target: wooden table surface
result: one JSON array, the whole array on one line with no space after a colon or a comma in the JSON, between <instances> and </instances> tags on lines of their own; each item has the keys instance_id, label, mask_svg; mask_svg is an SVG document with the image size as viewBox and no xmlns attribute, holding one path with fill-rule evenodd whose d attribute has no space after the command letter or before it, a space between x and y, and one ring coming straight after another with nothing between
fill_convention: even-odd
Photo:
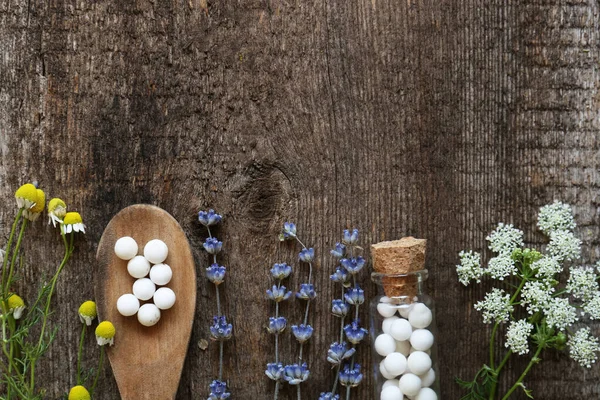
<instances>
[{"instance_id":1,"label":"wooden table surface","mask_svg":"<svg viewBox=\"0 0 600 400\"><path fill-rule=\"evenodd\" d=\"M471 306L483 296L487 286L466 290L458 283L454 269L461 248L483 248L486 235L500 219L525 229L528 245L540 246L544 238L534 229L537 208L557 198L573 205L584 245L583 262L595 262L599 255L600 77L600 4L597 0L553 1L326 0L162 1L0 0L0 182L4 207L0 209L1 234L7 237L14 212L12 193L20 184L36 179L50 197L59 196L82 214L88 228L59 284L54 304L60 333L39 370L39 380L53 399L74 384L79 322L75 311L81 302L94 296L95 252L103 229L117 211L134 203L150 203L167 210L180 222L192 245L199 274L196 319L177 399L204 399L217 372L218 346L200 349L215 310L214 290L201 275L210 260L200 248L206 234L195 219L198 210L213 207L225 217L216 233L224 243L222 263L230 269L224 291L224 311L234 321L234 338L225 348L226 373L235 399L270 398L274 388L262 371L272 358L273 342L264 329L271 311L264 295L270 265L282 261L296 264L297 249L278 243L277 235L284 221L296 221L301 238L316 250L318 302L311 320L317 331L307 350L312 376L303 397L313 399L329 387L333 377L324 358L338 326L328 310L333 294L329 276L334 266L328 252L344 228L359 227L362 245L409 235L428 238L429 291L437 300L443 399L455 400L461 396L453 377L469 378L486 358L488 329ZM599 366L584 372L564 355L548 352L524 383L542 400L600 398ZM25 268L18 289L29 298L42 276L49 274L61 258L61 242L42 220L30 229ZM119 397L109 367L105 369L96 399L115 399ZM369 373L353 399L371 399ZM94 364L99 351L91 342L86 348L86 365ZM299 320L300 307L290 304L286 312L292 321ZM371 365L367 345L358 351L361 364ZM360 280L370 297L375 289L364 272ZM282 346L287 355L296 348L287 335ZM508 366L517 373L525 366L518 360ZM299 273L289 284L295 289L303 278ZM294 398L294 392L284 390L280 399Z\"/></svg>"}]
</instances>

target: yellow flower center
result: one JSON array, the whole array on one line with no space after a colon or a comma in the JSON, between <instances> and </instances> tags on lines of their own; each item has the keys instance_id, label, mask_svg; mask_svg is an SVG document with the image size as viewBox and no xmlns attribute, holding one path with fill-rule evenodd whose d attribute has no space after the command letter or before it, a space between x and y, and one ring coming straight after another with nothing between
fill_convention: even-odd
<instances>
[{"instance_id":1,"label":"yellow flower center","mask_svg":"<svg viewBox=\"0 0 600 400\"><path fill-rule=\"evenodd\" d=\"M37 200L37 189L33 184L29 183L22 185L15 193L15 197L20 198L22 198L30 201L34 204Z\"/></svg>"},{"instance_id":2,"label":"yellow flower center","mask_svg":"<svg viewBox=\"0 0 600 400\"><path fill-rule=\"evenodd\" d=\"M86 302L82 303L78 310L79 314L88 317L94 318L97 316L96 303L93 301L84 301Z\"/></svg>"},{"instance_id":3,"label":"yellow flower center","mask_svg":"<svg viewBox=\"0 0 600 400\"><path fill-rule=\"evenodd\" d=\"M79 213L77 212L70 212L66 213L63 220L64 224L69 225L80 223L82 223L82 219Z\"/></svg>"},{"instance_id":4,"label":"yellow flower center","mask_svg":"<svg viewBox=\"0 0 600 400\"><path fill-rule=\"evenodd\" d=\"M68 400L89 400L91 399L90 395L88 391L84 386L78 385L79 386L74 386L70 391L69 393Z\"/></svg>"},{"instance_id":5,"label":"yellow flower center","mask_svg":"<svg viewBox=\"0 0 600 400\"><path fill-rule=\"evenodd\" d=\"M36 199L35 204L30 210L35 213L40 213L44 210L45 204L45 195L44 191L40 189L36 189Z\"/></svg>"},{"instance_id":6,"label":"yellow flower center","mask_svg":"<svg viewBox=\"0 0 600 400\"><path fill-rule=\"evenodd\" d=\"M114 326L111 322L107 321L102 321L97 327L95 331L95 335L105 339L112 339L115 335L115 328Z\"/></svg>"},{"instance_id":7,"label":"yellow flower center","mask_svg":"<svg viewBox=\"0 0 600 400\"><path fill-rule=\"evenodd\" d=\"M8 299L8 305L9 309L14 309L19 307L23 307L25 305L23 299L19 296L15 294L12 294Z\"/></svg>"},{"instance_id":8,"label":"yellow flower center","mask_svg":"<svg viewBox=\"0 0 600 400\"><path fill-rule=\"evenodd\" d=\"M61 218L65 216L67 207L65 202L62 199L58 198L54 198L49 201L48 206L48 210L49 212L54 214L56 217Z\"/></svg>"}]
</instances>

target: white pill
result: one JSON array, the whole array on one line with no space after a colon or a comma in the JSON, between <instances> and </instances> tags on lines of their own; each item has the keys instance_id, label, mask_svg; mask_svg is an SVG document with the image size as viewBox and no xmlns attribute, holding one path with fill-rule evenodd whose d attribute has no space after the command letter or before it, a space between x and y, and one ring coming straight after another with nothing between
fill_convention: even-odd
<instances>
[{"instance_id":1,"label":"white pill","mask_svg":"<svg viewBox=\"0 0 600 400\"><path fill-rule=\"evenodd\" d=\"M422 381L422 386L424 387L428 387L432 385L435 381L435 372L432 367L428 372L422 375L419 375Z\"/></svg>"},{"instance_id":2,"label":"white pill","mask_svg":"<svg viewBox=\"0 0 600 400\"><path fill-rule=\"evenodd\" d=\"M396 311L395 307L388 303L380 303L377 305L377 309L381 316L385 318L393 316L396 312Z\"/></svg>"},{"instance_id":3,"label":"white pill","mask_svg":"<svg viewBox=\"0 0 600 400\"><path fill-rule=\"evenodd\" d=\"M144 247L144 257L149 261L154 264L159 264L166 260L168 253L168 248L166 244L161 240L157 239L153 239L148 242Z\"/></svg>"},{"instance_id":4,"label":"white pill","mask_svg":"<svg viewBox=\"0 0 600 400\"><path fill-rule=\"evenodd\" d=\"M415 400L436 400L438 399L437 395L432 389L428 388L422 388L419 392L415 398Z\"/></svg>"},{"instance_id":5,"label":"white pill","mask_svg":"<svg viewBox=\"0 0 600 400\"><path fill-rule=\"evenodd\" d=\"M389 379L385 381L382 386L382 390L389 386L393 386L398 387L399 383L399 380L395 379Z\"/></svg>"},{"instance_id":6,"label":"white pill","mask_svg":"<svg viewBox=\"0 0 600 400\"><path fill-rule=\"evenodd\" d=\"M169 283L172 277L172 271L169 265L165 264L155 264L150 270L150 279L157 285L165 285Z\"/></svg>"},{"instance_id":7,"label":"white pill","mask_svg":"<svg viewBox=\"0 0 600 400\"><path fill-rule=\"evenodd\" d=\"M117 309L120 314L124 316L130 316L135 315L138 311L140 307L140 303L137 297L132 294L125 294L120 296L117 302Z\"/></svg>"},{"instance_id":8,"label":"white pill","mask_svg":"<svg viewBox=\"0 0 600 400\"><path fill-rule=\"evenodd\" d=\"M379 335L375 340L375 349L378 354L384 357L394 352L396 348L396 342L392 336L384 333Z\"/></svg>"},{"instance_id":9,"label":"white pill","mask_svg":"<svg viewBox=\"0 0 600 400\"><path fill-rule=\"evenodd\" d=\"M395 352L388 355L383 361L385 369L392 375L398 376L404 373L406 369L407 364L407 360L405 356L400 353Z\"/></svg>"},{"instance_id":10,"label":"white pill","mask_svg":"<svg viewBox=\"0 0 600 400\"><path fill-rule=\"evenodd\" d=\"M382 296L379 301L381 303L390 303L391 301L391 299L387 296Z\"/></svg>"},{"instance_id":11,"label":"white pill","mask_svg":"<svg viewBox=\"0 0 600 400\"><path fill-rule=\"evenodd\" d=\"M142 278L148 275L148 273L150 270L150 264L147 259L143 256L139 255L134 257L128 261L127 268L130 275L135 278Z\"/></svg>"},{"instance_id":12,"label":"white pill","mask_svg":"<svg viewBox=\"0 0 600 400\"><path fill-rule=\"evenodd\" d=\"M397 341L396 344L396 349L395 351L400 353L407 357L410 353L411 347L409 341Z\"/></svg>"},{"instance_id":13,"label":"white pill","mask_svg":"<svg viewBox=\"0 0 600 400\"><path fill-rule=\"evenodd\" d=\"M396 378L396 376L389 373L385 368L383 360L382 360L379 365L379 371L384 378L388 380L391 380Z\"/></svg>"},{"instance_id":14,"label":"white pill","mask_svg":"<svg viewBox=\"0 0 600 400\"><path fill-rule=\"evenodd\" d=\"M138 312L138 320L142 325L150 327L156 324L160 319L161 313L157 306L151 303L149 303L141 306Z\"/></svg>"},{"instance_id":15,"label":"white pill","mask_svg":"<svg viewBox=\"0 0 600 400\"><path fill-rule=\"evenodd\" d=\"M400 388L396 386L389 386L382 390L380 400L403 400L403 394Z\"/></svg>"},{"instance_id":16,"label":"white pill","mask_svg":"<svg viewBox=\"0 0 600 400\"><path fill-rule=\"evenodd\" d=\"M417 329L412 332L410 338L410 342L413 348L417 349L415 350L425 351L429 350L432 346L434 342L434 337L432 333L428 330L424 329Z\"/></svg>"},{"instance_id":17,"label":"white pill","mask_svg":"<svg viewBox=\"0 0 600 400\"><path fill-rule=\"evenodd\" d=\"M409 355L408 360L408 367L410 368L411 372L417 375L421 375L426 373L432 366L432 362L430 357L427 353L420 351L416 351Z\"/></svg>"},{"instance_id":18,"label":"white pill","mask_svg":"<svg viewBox=\"0 0 600 400\"><path fill-rule=\"evenodd\" d=\"M418 394L421 388L421 379L415 374L410 373L402 376L399 381L399 388L401 389L402 393L408 396L414 396Z\"/></svg>"},{"instance_id":19,"label":"white pill","mask_svg":"<svg viewBox=\"0 0 600 400\"><path fill-rule=\"evenodd\" d=\"M132 237L126 236L118 239L115 244L114 251L118 258L125 260L129 260L136 256L138 251L138 245Z\"/></svg>"},{"instance_id":20,"label":"white pill","mask_svg":"<svg viewBox=\"0 0 600 400\"><path fill-rule=\"evenodd\" d=\"M408 319L409 312L410 312L412 308L412 304L403 304L405 305L401 305L398 309L398 314L403 318Z\"/></svg>"},{"instance_id":21,"label":"white pill","mask_svg":"<svg viewBox=\"0 0 600 400\"><path fill-rule=\"evenodd\" d=\"M382 331L385 333L390 334L390 329L392 324L395 320L400 319L396 316L392 316L392 317L387 318L386 317L382 323Z\"/></svg>"},{"instance_id":22,"label":"white pill","mask_svg":"<svg viewBox=\"0 0 600 400\"><path fill-rule=\"evenodd\" d=\"M156 290L156 286L150 279L146 278L142 278L135 281L133 285L133 294L139 299L144 301L148 300L153 297Z\"/></svg>"},{"instance_id":23,"label":"white pill","mask_svg":"<svg viewBox=\"0 0 600 400\"><path fill-rule=\"evenodd\" d=\"M410 324L415 328L420 329L427 328L431 324L433 316L431 310L426 306L422 303L416 303L410 311L408 317Z\"/></svg>"},{"instance_id":24,"label":"white pill","mask_svg":"<svg viewBox=\"0 0 600 400\"><path fill-rule=\"evenodd\" d=\"M390 335L395 339L399 341L403 341L407 340L411 337L412 331L411 325L408 321L404 319L399 318L393 322L390 331Z\"/></svg>"},{"instance_id":25,"label":"white pill","mask_svg":"<svg viewBox=\"0 0 600 400\"><path fill-rule=\"evenodd\" d=\"M153 297L154 303L159 309L164 310L171 308L175 304L176 298L174 291L169 288L165 287L160 287L162 288L157 289Z\"/></svg>"}]
</instances>

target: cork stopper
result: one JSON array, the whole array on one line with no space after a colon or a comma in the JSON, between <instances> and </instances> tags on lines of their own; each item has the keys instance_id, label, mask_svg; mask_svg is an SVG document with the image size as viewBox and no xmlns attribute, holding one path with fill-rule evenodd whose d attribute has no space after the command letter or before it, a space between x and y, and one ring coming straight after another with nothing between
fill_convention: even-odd
<instances>
[{"instance_id":1,"label":"cork stopper","mask_svg":"<svg viewBox=\"0 0 600 400\"><path fill-rule=\"evenodd\" d=\"M426 240L412 237L406 237L398 240L381 242L376 244L371 245L371 255L373 262L373 267L375 272L387 275L400 275L413 273L425 269L425 262ZM399 277L384 277L383 284L385 293L387 297L412 296L417 295L417 283L415 279Z\"/></svg>"}]
</instances>

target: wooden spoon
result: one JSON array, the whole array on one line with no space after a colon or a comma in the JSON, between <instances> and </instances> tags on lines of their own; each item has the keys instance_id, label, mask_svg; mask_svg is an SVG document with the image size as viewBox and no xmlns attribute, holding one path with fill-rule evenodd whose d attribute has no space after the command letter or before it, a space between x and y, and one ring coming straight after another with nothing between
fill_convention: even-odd
<instances>
[{"instance_id":1,"label":"wooden spoon","mask_svg":"<svg viewBox=\"0 0 600 400\"><path fill-rule=\"evenodd\" d=\"M149 205L132 205L122 210L112 218L104 231L97 250L98 272L96 287L97 306L100 320L109 320L114 324L116 331L114 346L108 349L108 354L113 371L122 399L127 400L140 400L145 399L162 400L173 399L176 394L192 329L196 300L196 276L193 257L185 234L175 219L167 212L157 207ZM143 246L152 239L160 239L167 244L169 251L165 263L171 267L173 272L172 280L167 284L176 294L176 304L170 309L162 311L160 321L152 327L141 326L136 316L124 317L116 310L116 302L121 295L132 292L132 286L135 280L127 271L127 262L118 258L114 252L114 246L117 239L124 236L132 236L139 246L138 254L143 254Z\"/></svg>"}]
</instances>

